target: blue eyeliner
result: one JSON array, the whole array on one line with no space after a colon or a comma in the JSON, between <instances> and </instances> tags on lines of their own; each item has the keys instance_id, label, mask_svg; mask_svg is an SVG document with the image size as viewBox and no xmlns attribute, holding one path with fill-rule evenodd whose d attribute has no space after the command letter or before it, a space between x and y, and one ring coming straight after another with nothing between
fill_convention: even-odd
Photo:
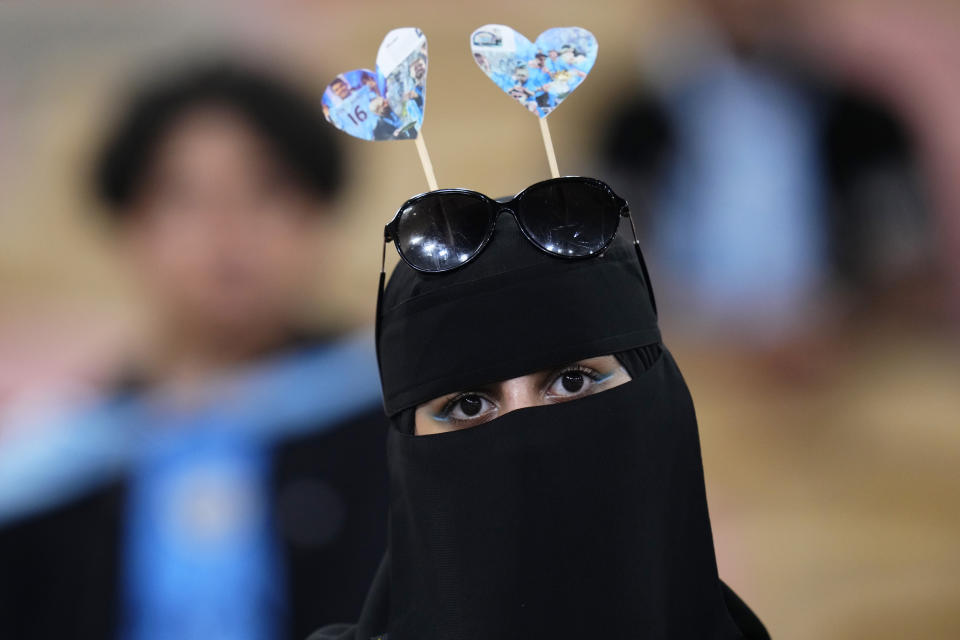
<instances>
[{"instance_id":1,"label":"blue eyeliner","mask_svg":"<svg viewBox=\"0 0 960 640\"><path fill-rule=\"evenodd\" d=\"M616 374L616 370L605 375L594 378L594 382L598 384L602 383L608 380Z\"/></svg>"}]
</instances>

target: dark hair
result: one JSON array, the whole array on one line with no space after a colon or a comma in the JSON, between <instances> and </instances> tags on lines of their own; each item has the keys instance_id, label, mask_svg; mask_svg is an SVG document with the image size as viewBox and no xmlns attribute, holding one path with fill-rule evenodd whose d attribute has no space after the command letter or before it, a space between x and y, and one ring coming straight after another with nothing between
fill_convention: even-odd
<instances>
[{"instance_id":1,"label":"dark hair","mask_svg":"<svg viewBox=\"0 0 960 640\"><path fill-rule=\"evenodd\" d=\"M130 205L143 185L159 145L179 118L196 108L209 105L223 107L237 113L265 140L279 162L288 169L301 187L320 198L326 199L334 197L342 185L344 172L342 152L335 133L325 121L318 105L309 95L278 77L254 68L223 61L218 61L184 69L137 92L102 147L95 163L94 186L97 196L110 206L112 216L117 220L128 214Z\"/></svg>"}]
</instances>

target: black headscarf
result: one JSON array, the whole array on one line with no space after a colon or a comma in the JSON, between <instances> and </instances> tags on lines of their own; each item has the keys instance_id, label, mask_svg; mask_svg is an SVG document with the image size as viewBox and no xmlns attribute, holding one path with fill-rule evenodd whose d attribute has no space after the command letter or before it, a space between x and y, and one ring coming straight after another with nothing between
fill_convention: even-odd
<instances>
[{"instance_id":1,"label":"black headscarf","mask_svg":"<svg viewBox=\"0 0 960 640\"><path fill-rule=\"evenodd\" d=\"M400 262L384 294L379 348L385 405L393 423L388 439L391 491L389 547L357 628L328 629L320 638L411 640L453 640L643 638L766 638L758 619L718 578L704 488L696 420L690 395L671 355L661 347L656 319L627 226L603 256L570 262L544 254L525 240L510 216L501 216L493 239L482 255L456 272L421 275ZM412 435L414 407L444 394L614 352L633 379L613 389L571 402L521 409L473 428L426 436Z\"/></svg>"}]
</instances>

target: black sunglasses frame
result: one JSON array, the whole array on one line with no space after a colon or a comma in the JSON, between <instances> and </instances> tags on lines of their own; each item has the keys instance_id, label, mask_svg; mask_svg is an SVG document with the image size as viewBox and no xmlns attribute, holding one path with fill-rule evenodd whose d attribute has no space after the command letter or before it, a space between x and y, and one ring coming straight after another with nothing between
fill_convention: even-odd
<instances>
[{"instance_id":1,"label":"black sunglasses frame","mask_svg":"<svg viewBox=\"0 0 960 640\"><path fill-rule=\"evenodd\" d=\"M525 188L507 201L501 202L493 199L480 192L461 188L443 189L419 194L405 201L397 211L394 217L384 228L384 262L385 260L385 245L393 241L401 259L414 270L424 273L446 273L460 268L477 258L485 249L493 235L497 221L502 213L507 213L513 216L525 238L539 250L551 256L568 260L588 259L602 254L614 239L617 231L616 227L601 247L587 254L571 256L550 251L544 247L532 236L524 222L521 208L524 195L535 189L559 183L572 183L585 184L602 189L618 209L619 217L629 219L636 244L637 240L636 230L626 201L615 193L609 185L595 178L576 176L567 176L538 182ZM405 256L398 241L399 225L402 215L407 208L421 201L445 194L453 194L469 196L479 200L489 207L491 213L487 228L480 246L464 261L442 271L434 271L420 268Z\"/></svg>"},{"instance_id":2,"label":"black sunglasses frame","mask_svg":"<svg viewBox=\"0 0 960 640\"><path fill-rule=\"evenodd\" d=\"M619 208L619 216L629 220L633 238L633 244L645 283L653 310L657 314L657 306L647 267L641 251L637 231L627 201L615 193L611 187L599 179L580 176L567 176L538 182L527 187L505 202L499 202L479 192L461 188L445 189L422 193L412 197L402 204L391 221L384 227L384 242L382 249L380 279L377 304L377 338L379 339L380 305L385 282L385 256L387 243L394 242L399 256L409 266L420 273L446 273L457 269L470 262L480 255L492 237L496 222L500 215L505 212L513 216L526 239L541 251L551 256L566 260L578 260L592 258L602 254L615 238L617 232L616 228L601 248L589 254L578 256L570 256L548 251L532 238L515 209L514 203L521 203L523 195L533 188L560 182L589 184L605 191ZM403 254L397 240L399 222L403 212L409 205L434 195L443 193L452 193L469 195L481 199L490 206L493 212L482 244L467 260L449 269L440 272L422 270L411 263Z\"/></svg>"}]
</instances>

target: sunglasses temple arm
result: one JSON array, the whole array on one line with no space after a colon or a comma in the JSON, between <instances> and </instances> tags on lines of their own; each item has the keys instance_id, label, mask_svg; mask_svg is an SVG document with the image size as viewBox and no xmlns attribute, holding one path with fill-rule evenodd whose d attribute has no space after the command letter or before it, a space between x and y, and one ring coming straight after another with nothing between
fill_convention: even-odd
<instances>
[{"instance_id":1,"label":"sunglasses temple arm","mask_svg":"<svg viewBox=\"0 0 960 640\"><path fill-rule=\"evenodd\" d=\"M649 298L655 315L658 315L657 305L650 277L640 246L638 236L632 216L627 209L626 216L630 222L631 229L634 237L634 246L648 292Z\"/></svg>"},{"instance_id":2,"label":"sunglasses temple arm","mask_svg":"<svg viewBox=\"0 0 960 640\"><path fill-rule=\"evenodd\" d=\"M385 271L385 261L386 247L388 242L390 242L391 238L388 232L385 231L384 243L382 247L381 266L381 272L380 270L381 279L382 281Z\"/></svg>"},{"instance_id":3,"label":"sunglasses temple arm","mask_svg":"<svg viewBox=\"0 0 960 640\"><path fill-rule=\"evenodd\" d=\"M385 256L388 239L385 237L383 247L381 269L379 276L378 291L376 306L375 329L375 347L378 369L382 381L382 368L380 352L380 347L382 307L385 283Z\"/></svg>"}]
</instances>

